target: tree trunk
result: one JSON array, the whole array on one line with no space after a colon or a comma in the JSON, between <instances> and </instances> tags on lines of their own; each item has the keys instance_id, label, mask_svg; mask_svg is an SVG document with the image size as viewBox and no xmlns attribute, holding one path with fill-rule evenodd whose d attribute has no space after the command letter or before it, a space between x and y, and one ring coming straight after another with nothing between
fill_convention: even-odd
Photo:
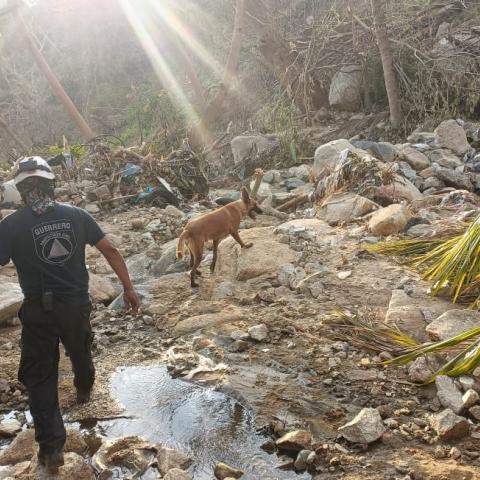
<instances>
[{"instance_id":1,"label":"tree trunk","mask_svg":"<svg viewBox=\"0 0 480 480\"><path fill-rule=\"evenodd\" d=\"M14 141L24 152L27 152L29 149L25 143L13 132L6 122L6 121L1 118L0 119L0 128L2 128Z\"/></svg>"},{"instance_id":2,"label":"tree trunk","mask_svg":"<svg viewBox=\"0 0 480 480\"><path fill-rule=\"evenodd\" d=\"M88 141L92 139L95 135L66 92L47 62L37 45L35 40L26 26L20 13L17 8L14 12L17 21L17 25L25 39L26 43L35 59L38 66L49 82L54 93L64 106L75 124L82 134L85 140Z\"/></svg>"},{"instance_id":3,"label":"tree trunk","mask_svg":"<svg viewBox=\"0 0 480 480\"><path fill-rule=\"evenodd\" d=\"M398 128L403 120L398 87L395 73L393 57L390 40L388 36L386 27L385 4L385 0L371 0L372 10L374 20L375 34L381 58L384 74L384 78L390 109L390 120L393 127Z\"/></svg>"},{"instance_id":4,"label":"tree trunk","mask_svg":"<svg viewBox=\"0 0 480 480\"><path fill-rule=\"evenodd\" d=\"M237 0L231 46L230 49L221 86L219 91L210 104L205 115L205 124L208 126L216 120L223 109L225 102L229 95L231 90L235 83L237 74L242 44L245 16L245 0Z\"/></svg>"}]
</instances>

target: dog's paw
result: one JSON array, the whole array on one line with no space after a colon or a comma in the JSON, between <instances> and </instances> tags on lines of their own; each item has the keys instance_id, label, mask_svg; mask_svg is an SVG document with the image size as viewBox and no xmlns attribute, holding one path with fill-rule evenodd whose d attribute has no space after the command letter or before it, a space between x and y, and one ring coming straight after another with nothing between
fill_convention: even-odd
<instances>
[{"instance_id":1,"label":"dog's paw","mask_svg":"<svg viewBox=\"0 0 480 480\"><path fill-rule=\"evenodd\" d=\"M249 242L245 244L245 248L251 248L253 245L253 243L251 242Z\"/></svg>"}]
</instances>

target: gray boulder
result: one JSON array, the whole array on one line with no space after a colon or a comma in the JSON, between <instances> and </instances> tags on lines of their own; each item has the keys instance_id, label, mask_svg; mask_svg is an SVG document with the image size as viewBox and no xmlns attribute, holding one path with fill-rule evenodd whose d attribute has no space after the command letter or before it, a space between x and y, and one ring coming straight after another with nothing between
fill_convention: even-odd
<instances>
[{"instance_id":1,"label":"gray boulder","mask_svg":"<svg viewBox=\"0 0 480 480\"><path fill-rule=\"evenodd\" d=\"M354 140L350 143L356 148L370 152L374 157L387 163L393 162L395 160L400 156L400 153L395 146L387 142L376 142L364 140Z\"/></svg>"},{"instance_id":2,"label":"gray boulder","mask_svg":"<svg viewBox=\"0 0 480 480\"><path fill-rule=\"evenodd\" d=\"M480 312L467 309L454 309L444 313L437 318L426 327L426 332L433 341L442 341L461 334L471 329L476 328L480 325Z\"/></svg>"},{"instance_id":3,"label":"gray boulder","mask_svg":"<svg viewBox=\"0 0 480 480\"><path fill-rule=\"evenodd\" d=\"M330 87L329 96L329 103L331 107L346 111L356 111L361 104L363 75L361 67L357 65L348 65L350 66L345 66L333 76Z\"/></svg>"},{"instance_id":4,"label":"gray boulder","mask_svg":"<svg viewBox=\"0 0 480 480\"><path fill-rule=\"evenodd\" d=\"M326 201L322 205L318 211L317 216L332 226L342 223L348 223L371 212L379 207L377 204L366 198L352 193L347 192L345 193L337 193L333 195Z\"/></svg>"},{"instance_id":5,"label":"gray boulder","mask_svg":"<svg viewBox=\"0 0 480 480\"><path fill-rule=\"evenodd\" d=\"M463 156L472 149L467 139L466 133L461 125L460 126L456 120L451 119L441 123L434 132L435 136L435 142L438 147L448 149L458 155Z\"/></svg>"},{"instance_id":6,"label":"gray boulder","mask_svg":"<svg viewBox=\"0 0 480 480\"><path fill-rule=\"evenodd\" d=\"M435 378L435 383L437 390L437 396L440 402L443 407L451 409L454 413L458 414L464 409L464 405L461 392L457 388L454 382L450 377L444 375L440 375Z\"/></svg>"},{"instance_id":7,"label":"gray boulder","mask_svg":"<svg viewBox=\"0 0 480 480\"><path fill-rule=\"evenodd\" d=\"M238 136L232 139L231 146L235 166L242 163L253 154L260 154L278 148L279 144L278 136L274 135L254 135L250 136Z\"/></svg>"},{"instance_id":8,"label":"gray boulder","mask_svg":"<svg viewBox=\"0 0 480 480\"><path fill-rule=\"evenodd\" d=\"M462 438L469 434L470 428L468 421L463 417L456 415L451 409L445 409L445 410L430 417L430 424L442 441L450 441Z\"/></svg>"}]
</instances>

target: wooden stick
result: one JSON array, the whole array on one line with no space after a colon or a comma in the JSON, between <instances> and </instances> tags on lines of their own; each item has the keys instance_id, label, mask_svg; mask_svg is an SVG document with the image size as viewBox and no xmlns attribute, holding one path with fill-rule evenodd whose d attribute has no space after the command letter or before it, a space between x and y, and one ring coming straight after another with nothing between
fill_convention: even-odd
<instances>
[{"instance_id":1,"label":"wooden stick","mask_svg":"<svg viewBox=\"0 0 480 480\"><path fill-rule=\"evenodd\" d=\"M304 204L308 202L309 196L309 195L304 194L295 197L291 199L279 206L277 208L278 211L283 212L290 209Z\"/></svg>"},{"instance_id":2,"label":"wooden stick","mask_svg":"<svg viewBox=\"0 0 480 480\"><path fill-rule=\"evenodd\" d=\"M251 196L252 198L256 198L259 189L264 175L264 173L262 169L259 168L255 170L255 183L253 188L251 192Z\"/></svg>"}]
</instances>

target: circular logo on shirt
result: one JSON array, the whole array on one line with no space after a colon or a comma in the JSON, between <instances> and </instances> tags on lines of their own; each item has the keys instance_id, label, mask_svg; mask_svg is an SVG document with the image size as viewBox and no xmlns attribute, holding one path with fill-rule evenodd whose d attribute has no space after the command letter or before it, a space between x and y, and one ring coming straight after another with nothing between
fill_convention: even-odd
<instances>
[{"instance_id":1,"label":"circular logo on shirt","mask_svg":"<svg viewBox=\"0 0 480 480\"><path fill-rule=\"evenodd\" d=\"M35 226L32 230L37 254L40 259L47 263L55 265L62 265L68 261L76 251L77 244L75 234L70 221L66 220L58 220Z\"/></svg>"}]
</instances>

